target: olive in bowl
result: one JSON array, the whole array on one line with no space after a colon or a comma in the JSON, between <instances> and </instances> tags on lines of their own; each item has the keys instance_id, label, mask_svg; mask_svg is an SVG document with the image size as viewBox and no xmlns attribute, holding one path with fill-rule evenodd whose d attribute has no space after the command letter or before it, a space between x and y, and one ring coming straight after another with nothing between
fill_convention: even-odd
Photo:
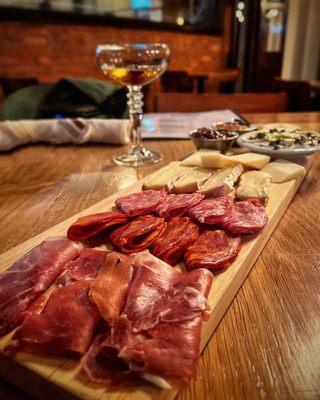
<instances>
[{"instance_id":1,"label":"olive in bowl","mask_svg":"<svg viewBox=\"0 0 320 400\"><path fill-rule=\"evenodd\" d=\"M232 131L228 131L218 130L207 128L199 128L199 129L192 131L189 135L194 144L197 149L211 149L220 151L223 153L227 152L231 146L240 135L236 132Z\"/></svg>"}]
</instances>

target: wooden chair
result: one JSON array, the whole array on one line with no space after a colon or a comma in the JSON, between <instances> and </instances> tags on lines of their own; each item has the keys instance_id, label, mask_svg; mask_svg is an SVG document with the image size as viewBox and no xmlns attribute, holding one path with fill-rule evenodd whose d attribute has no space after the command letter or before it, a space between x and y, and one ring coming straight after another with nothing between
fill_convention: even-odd
<instances>
[{"instance_id":1,"label":"wooden chair","mask_svg":"<svg viewBox=\"0 0 320 400\"><path fill-rule=\"evenodd\" d=\"M239 112L250 113L275 112L283 112L287 110L287 94L279 92L281 93L247 93L225 94L196 94L192 93L188 94L184 93L161 93L156 96L155 103L155 110L158 112L194 112L209 111L217 109L224 109L231 108Z\"/></svg>"},{"instance_id":2,"label":"wooden chair","mask_svg":"<svg viewBox=\"0 0 320 400\"><path fill-rule=\"evenodd\" d=\"M291 80L287 80L276 77L275 80L275 87L279 92L283 92L287 94L288 100L288 111L313 111L312 104L311 89L310 85L307 81Z\"/></svg>"}]
</instances>

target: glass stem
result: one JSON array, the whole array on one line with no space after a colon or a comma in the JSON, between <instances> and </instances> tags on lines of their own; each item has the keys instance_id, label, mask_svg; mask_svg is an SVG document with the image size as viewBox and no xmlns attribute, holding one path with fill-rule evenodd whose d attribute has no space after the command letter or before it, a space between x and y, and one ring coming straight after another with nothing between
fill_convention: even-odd
<instances>
[{"instance_id":1,"label":"glass stem","mask_svg":"<svg viewBox=\"0 0 320 400\"><path fill-rule=\"evenodd\" d=\"M143 100L142 102L143 95L141 91L141 86L133 85L128 87L129 90L127 95L128 99L129 112L131 125L131 136L132 146L130 150L130 154L138 156L142 153L141 130L141 124L143 116Z\"/></svg>"}]
</instances>

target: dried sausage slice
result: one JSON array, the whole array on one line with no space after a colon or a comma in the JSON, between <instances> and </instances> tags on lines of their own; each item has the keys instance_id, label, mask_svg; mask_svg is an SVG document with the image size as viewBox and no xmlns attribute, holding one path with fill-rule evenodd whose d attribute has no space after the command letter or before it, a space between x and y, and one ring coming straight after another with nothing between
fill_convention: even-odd
<instances>
[{"instance_id":1,"label":"dried sausage slice","mask_svg":"<svg viewBox=\"0 0 320 400\"><path fill-rule=\"evenodd\" d=\"M188 208L195 206L201 202L204 197L198 193L192 193L190 194L171 194L167 196L166 200L159 205L156 211L160 217L174 217L181 216L185 213Z\"/></svg>"},{"instance_id":2,"label":"dried sausage slice","mask_svg":"<svg viewBox=\"0 0 320 400\"><path fill-rule=\"evenodd\" d=\"M228 267L230 263L239 253L241 246L241 241L240 236L231 236L222 230L206 230L200 234L197 240L192 244L188 248L184 255L184 259L188 269L201 268L207 268L211 270L215 270L219 268L224 268Z\"/></svg>"},{"instance_id":3,"label":"dried sausage slice","mask_svg":"<svg viewBox=\"0 0 320 400\"><path fill-rule=\"evenodd\" d=\"M228 231L234 234L257 234L267 225L268 219L264 209L258 200L254 199L253 200L241 201L234 203L229 213L225 217L222 222L222 227Z\"/></svg>"},{"instance_id":4,"label":"dried sausage slice","mask_svg":"<svg viewBox=\"0 0 320 400\"><path fill-rule=\"evenodd\" d=\"M186 249L199 235L199 229L197 225L191 222L191 220L187 217L173 217L168 223L162 235L155 240L151 250L152 254L171 265L175 265L183 254Z\"/></svg>"},{"instance_id":5,"label":"dried sausage slice","mask_svg":"<svg viewBox=\"0 0 320 400\"><path fill-rule=\"evenodd\" d=\"M187 211L187 215L199 221L199 222L212 225L219 224L228 213L230 211L233 201L231 197L225 196L220 196L222 197L210 198L206 199L196 206L191 208Z\"/></svg>"},{"instance_id":6,"label":"dried sausage slice","mask_svg":"<svg viewBox=\"0 0 320 400\"><path fill-rule=\"evenodd\" d=\"M146 216L141 216L123 226L118 228L111 233L110 239L113 244L124 253L128 254L144 250L148 248L162 232L166 228L166 223L163 218L159 218L152 215L144 215Z\"/></svg>"},{"instance_id":7,"label":"dried sausage slice","mask_svg":"<svg viewBox=\"0 0 320 400\"><path fill-rule=\"evenodd\" d=\"M154 212L159 204L160 204L166 199L167 195L166 191L164 189L160 190L147 190L131 194L118 198L115 203L117 207L130 217L148 214Z\"/></svg>"},{"instance_id":8,"label":"dried sausage slice","mask_svg":"<svg viewBox=\"0 0 320 400\"><path fill-rule=\"evenodd\" d=\"M70 226L68 230L67 235L70 240L79 241L85 241L102 235L112 226L123 224L129 221L127 216L123 213L119 211L112 211L110 212L98 213L85 216L81 217L74 223Z\"/></svg>"}]
</instances>

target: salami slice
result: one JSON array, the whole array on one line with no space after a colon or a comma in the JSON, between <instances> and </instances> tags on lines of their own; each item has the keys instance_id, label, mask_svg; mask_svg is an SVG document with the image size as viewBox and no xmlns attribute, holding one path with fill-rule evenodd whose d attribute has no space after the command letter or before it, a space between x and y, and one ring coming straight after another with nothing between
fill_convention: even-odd
<instances>
[{"instance_id":1,"label":"salami slice","mask_svg":"<svg viewBox=\"0 0 320 400\"><path fill-rule=\"evenodd\" d=\"M123 224L128 222L128 217L123 213L119 211L110 211L112 212L107 212L88 215L80 218L74 223L70 226L68 230L67 235L70 240L79 241L85 241L102 236L106 233L107 229L113 226Z\"/></svg>"},{"instance_id":2,"label":"salami slice","mask_svg":"<svg viewBox=\"0 0 320 400\"><path fill-rule=\"evenodd\" d=\"M227 196L220 196L222 197L210 198L206 199L196 206L191 208L187 211L187 215L195 219L201 223L209 224L211 225L220 224L225 216L228 214L231 209L233 202L232 198Z\"/></svg>"},{"instance_id":3,"label":"salami slice","mask_svg":"<svg viewBox=\"0 0 320 400\"><path fill-rule=\"evenodd\" d=\"M240 201L233 204L231 209L229 213L225 216L222 222L223 228L230 232L234 234L257 234L267 225L268 219L264 209L258 200L254 199L255 200Z\"/></svg>"},{"instance_id":4,"label":"salami slice","mask_svg":"<svg viewBox=\"0 0 320 400\"><path fill-rule=\"evenodd\" d=\"M195 206L201 202L204 196L198 193L192 193L190 194L171 194L167 196L166 200L159 205L156 211L160 217L174 217L181 216L185 213L188 208Z\"/></svg>"},{"instance_id":5,"label":"salami slice","mask_svg":"<svg viewBox=\"0 0 320 400\"><path fill-rule=\"evenodd\" d=\"M144 250L151 246L155 240L162 232L166 228L166 223L163 218L159 218L152 215L144 215L146 216L141 216L121 227L114 230L110 236L111 242L124 253L128 254Z\"/></svg>"},{"instance_id":6,"label":"salami slice","mask_svg":"<svg viewBox=\"0 0 320 400\"><path fill-rule=\"evenodd\" d=\"M197 240L192 244L188 248L184 255L184 259L188 269L201 268L207 268L210 270L215 270L221 268L225 268L229 266L231 261L238 255L241 247L241 241L240 236L231 236L222 230L206 230L200 234Z\"/></svg>"},{"instance_id":7,"label":"salami slice","mask_svg":"<svg viewBox=\"0 0 320 400\"><path fill-rule=\"evenodd\" d=\"M164 189L160 190L146 190L141 192L129 194L129 195L118 198L115 203L117 207L130 217L148 214L154 212L159 204L160 204L166 199L167 195L166 191Z\"/></svg>"},{"instance_id":8,"label":"salami slice","mask_svg":"<svg viewBox=\"0 0 320 400\"><path fill-rule=\"evenodd\" d=\"M152 254L171 265L175 265L179 260L188 246L194 241L195 241L199 234L199 229L197 225L191 222L191 220L187 217L173 217L168 223L161 236L156 239L151 250Z\"/></svg>"}]
</instances>

